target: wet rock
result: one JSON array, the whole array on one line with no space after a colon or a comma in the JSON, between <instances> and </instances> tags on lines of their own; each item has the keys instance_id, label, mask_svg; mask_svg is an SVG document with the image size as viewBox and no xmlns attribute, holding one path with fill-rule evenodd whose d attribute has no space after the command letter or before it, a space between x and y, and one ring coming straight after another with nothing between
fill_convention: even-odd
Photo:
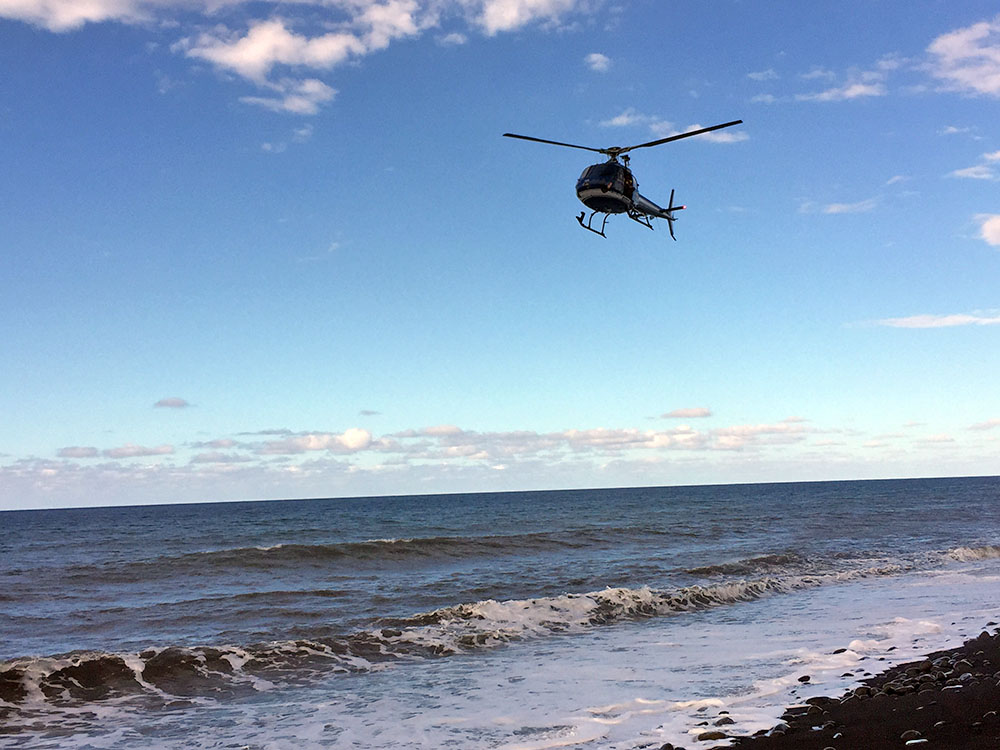
<instances>
[{"instance_id":1,"label":"wet rock","mask_svg":"<svg viewBox=\"0 0 1000 750\"><path fill-rule=\"evenodd\" d=\"M806 683L810 681L811 677L808 675L803 675L798 678L798 681L802 683Z\"/></svg>"},{"instance_id":2,"label":"wet rock","mask_svg":"<svg viewBox=\"0 0 1000 750\"><path fill-rule=\"evenodd\" d=\"M922 738L922 734L916 730L907 730L901 734L900 739L904 741L918 739Z\"/></svg>"},{"instance_id":3,"label":"wet rock","mask_svg":"<svg viewBox=\"0 0 1000 750\"><path fill-rule=\"evenodd\" d=\"M735 724L735 721L731 718L727 716L723 716L713 723L716 727L731 725Z\"/></svg>"},{"instance_id":4,"label":"wet rock","mask_svg":"<svg viewBox=\"0 0 1000 750\"><path fill-rule=\"evenodd\" d=\"M712 730L713 731L704 732L697 735L697 741L703 741L718 740L727 739L728 736L724 732Z\"/></svg>"}]
</instances>

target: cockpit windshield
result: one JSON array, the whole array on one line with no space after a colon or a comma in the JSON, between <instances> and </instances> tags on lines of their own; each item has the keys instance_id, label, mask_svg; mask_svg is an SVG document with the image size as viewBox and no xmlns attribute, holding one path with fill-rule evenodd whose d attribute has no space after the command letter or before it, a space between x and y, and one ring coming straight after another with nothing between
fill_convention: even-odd
<instances>
[{"instance_id":1,"label":"cockpit windshield","mask_svg":"<svg viewBox=\"0 0 1000 750\"><path fill-rule=\"evenodd\" d=\"M635 184L630 171L622 165L612 161L590 166L585 169L577 183L577 191L592 189L600 189L604 192L613 191L631 197Z\"/></svg>"}]
</instances>

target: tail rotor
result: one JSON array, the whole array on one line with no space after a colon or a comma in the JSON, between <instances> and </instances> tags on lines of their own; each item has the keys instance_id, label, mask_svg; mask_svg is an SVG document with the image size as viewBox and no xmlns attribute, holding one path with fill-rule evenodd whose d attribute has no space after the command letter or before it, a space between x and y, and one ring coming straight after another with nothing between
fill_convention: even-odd
<instances>
[{"instance_id":1,"label":"tail rotor","mask_svg":"<svg viewBox=\"0 0 1000 750\"><path fill-rule=\"evenodd\" d=\"M686 209L685 205L677 206L674 205L674 200L675 190L672 188L670 195L668 206L665 210L665 217L668 222L668 227L671 238L676 241L676 237L674 233L673 226L675 219L673 215L673 211Z\"/></svg>"}]
</instances>

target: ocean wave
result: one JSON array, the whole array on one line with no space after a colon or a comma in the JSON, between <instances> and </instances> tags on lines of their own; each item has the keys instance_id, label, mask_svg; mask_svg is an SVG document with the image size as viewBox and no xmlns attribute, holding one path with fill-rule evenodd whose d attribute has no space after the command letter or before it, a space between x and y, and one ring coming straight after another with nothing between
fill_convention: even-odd
<instances>
[{"instance_id":1,"label":"ocean wave","mask_svg":"<svg viewBox=\"0 0 1000 750\"><path fill-rule=\"evenodd\" d=\"M805 562L805 558L794 552L772 554L735 561L693 568L686 570L688 574L707 577L755 574L779 568L790 568L801 565Z\"/></svg>"},{"instance_id":2,"label":"ocean wave","mask_svg":"<svg viewBox=\"0 0 1000 750\"><path fill-rule=\"evenodd\" d=\"M996 559L1000 558L1000 546L987 545L978 547L959 547L952 549L947 552L947 556L957 561L967 562L990 559Z\"/></svg>"},{"instance_id":3,"label":"ocean wave","mask_svg":"<svg viewBox=\"0 0 1000 750\"><path fill-rule=\"evenodd\" d=\"M270 689L277 685L299 683L334 673L354 674L369 671L391 662L442 657L522 640L577 632L629 620L679 615L861 577L895 575L900 569L890 566L821 575L773 577L663 590L645 586L637 588L610 588L591 592L533 599L498 601L492 599L437 609L404 618L380 620L373 628L345 636L292 640L242 646L171 646L130 654L87 651L43 658L23 657L0 663L0 715L29 708L37 711L42 704L55 707L113 699L158 701L165 705L176 698L221 698Z\"/></svg>"},{"instance_id":4,"label":"ocean wave","mask_svg":"<svg viewBox=\"0 0 1000 750\"><path fill-rule=\"evenodd\" d=\"M613 546L645 536L659 544L664 532L630 527L608 529L596 528L504 535L422 537L418 538L383 538L358 541L309 544L292 543L207 550L132 562L77 567L70 575L71 580L79 583L97 578L102 581L123 582L216 573L232 569L273 569L277 567L374 565L378 566L411 565L422 559L430 561L465 559L564 551L568 549L591 548L596 545Z\"/></svg>"}]
</instances>

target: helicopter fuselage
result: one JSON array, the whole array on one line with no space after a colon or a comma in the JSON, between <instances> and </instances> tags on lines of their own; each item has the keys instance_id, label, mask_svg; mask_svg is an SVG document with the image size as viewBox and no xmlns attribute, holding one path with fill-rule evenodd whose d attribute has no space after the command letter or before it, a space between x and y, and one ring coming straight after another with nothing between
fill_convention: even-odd
<instances>
[{"instance_id":1,"label":"helicopter fuselage","mask_svg":"<svg viewBox=\"0 0 1000 750\"><path fill-rule=\"evenodd\" d=\"M636 186L633 175L628 168L614 160L592 165L584 170L577 182L576 187L577 196L585 206L593 211L612 214L625 213L632 207Z\"/></svg>"},{"instance_id":2,"label":"helicopter fuselage","mask_svg":"<svg viewBox=\"0 0 1000 750\"><path fill-rule=\"evenodd\" d=\"M586 167L577 182L576 187L577 196L590 211L612 214L635 212L658 218L670 218L671 209L664 209L640 194L637 189L637 184L630 169L615 159Z\"/></svg>"}]
</instances>

